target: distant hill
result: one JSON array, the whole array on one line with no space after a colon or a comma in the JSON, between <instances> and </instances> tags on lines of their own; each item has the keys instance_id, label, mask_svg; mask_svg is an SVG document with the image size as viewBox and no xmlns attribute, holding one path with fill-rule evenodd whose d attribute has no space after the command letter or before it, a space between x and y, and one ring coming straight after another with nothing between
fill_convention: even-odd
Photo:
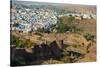
<instances>
[{"instance_id":1,"label":"distant hill","mask_svg":"<svg viewBox=\"0 0 100 67\"><path fill-rule=\"evenodd\" d=\"M39 2L33 1L35 2L29 1L12 1L12 4L19 4L20 6L20 4L28 6L31 8L34 7L32 5L40 7L45 8L53 9L59 11L57 10L62 10L63 9L67 11L72 11L80 13L95 13L96 15L96 5L84 5L76 4L72 4L58 3L53 3L43 2Z\"/></svg>"}]
</instances>

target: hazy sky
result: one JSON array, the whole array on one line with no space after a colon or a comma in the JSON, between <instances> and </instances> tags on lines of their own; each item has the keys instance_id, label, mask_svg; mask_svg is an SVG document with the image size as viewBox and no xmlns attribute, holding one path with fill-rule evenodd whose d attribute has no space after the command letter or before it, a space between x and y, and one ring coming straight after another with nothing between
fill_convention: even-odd
<instances>
[{"instance_id":1,"label":"hazy sky","mask_svg":"<svg viewBox=\"0 0 100 67\"><path fill-rule=\"evenodd\" d=\"M58 3L66 3L77 4L90 5L97 5L98 1L96 0L91 0L93 1L87 0L11 0L14 1L32 1L45 2Z\"/></svg>"},{"instance_id":2,"label":"hazy sky","mask_svg":"<svg viewBox=\"0 0 100 67\"><path fill-rule=\"evenodd\" d=\"M48 2L50 1L47 2L40 0L41 1L37 0L10 0L13 1L24 1L22 2L16 2L19 3L30 5L32 4L36 5L34 4L39 5L51 5L58 6L62 6L70 4L71 3L59 3L55 2L57 3L53 2ZM83 4L79 4L75 3L73 4L80 5L85 5ZM87 6L86 4L85 6ZM26 2L27 1L29 2ZM90 6L91 6L91 5L90 4Z\"/></svg>"}]
</instances>

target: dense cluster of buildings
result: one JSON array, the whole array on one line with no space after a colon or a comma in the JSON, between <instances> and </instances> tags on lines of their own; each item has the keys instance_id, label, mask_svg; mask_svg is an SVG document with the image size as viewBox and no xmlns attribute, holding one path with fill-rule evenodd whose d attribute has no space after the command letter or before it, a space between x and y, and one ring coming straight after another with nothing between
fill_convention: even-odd
<instances>
[{"instance_id":1,"label":"dense cluster of buildings","mask_svg":"<svg viewBox=\"0 0 100 67\"><path fill-rule=\"evenodd\" d=\"M29 9L31 8L26 8L20 7L22 8L17 7L17 5L13 5L11 9L11 30L17 30L25 32L35 31L42 28L46 29L50 28L51 25L55 25L57 22L57 17L67 16L67 17L71 16L75 18L76 20L89 19L96 19L96 15L91 13L87 14L72 13L60 14L58 15L56 11L50 9L44 8L46 9L42 8L37 8Z\"/></svg>"},{"instance_id":2,"label":"dense cluster of buildings","mask_svg":"<svg viewBox=\"0 0 100 67\"><path fill-rule=\"evenodd\" d=\"M59 17L65 16L69 17L70 16L74 17L74 18L79 20L86 19L96 19L96 15L92 13L84 14L86 13L83 14L82 12L81 14L77 13L66 13L68 14L59 15Z\"/></svg>"},{"instance_id":3,"label":"dense cluster of buildings","mask_svg":"<svg viewBox=\"0 0 100 67\"><path fill-rule=\"evenodd\" d=\"M51 24L52 25L57 23L57 19L56 14L57 16L56 12L52 11L54 10L47 9L35 8L31 9L27 8L17 8L16 6L12 7L11 12L11 24L12 28L11 26L12 30L17 30L25 32L34 31L35 31L40 28L49 28Z\"/></svg>"}]
</instances>

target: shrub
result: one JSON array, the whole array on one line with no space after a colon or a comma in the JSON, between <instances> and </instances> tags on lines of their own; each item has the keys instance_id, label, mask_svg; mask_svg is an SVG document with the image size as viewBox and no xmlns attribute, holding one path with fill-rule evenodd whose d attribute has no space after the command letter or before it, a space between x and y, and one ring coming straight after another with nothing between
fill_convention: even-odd
<instances>
[{"instance_id":1,"label":"shrub","mask_svg":"<svg viewBox=\"0 0 100 67\"><path fill-rule=\"evenodd\" d=\"M95 36L88 33L87 33L83 35L85 36L83 37L85 37L87 41L92 40L90 41L94 41L95 37Z\"/></svg>"},{"instance_id":2,"label":"shrub","mask_svg":"<svg viewBox=\"0 0 100 67\"><path fill-rule=\"evenodd\" d=\"M32 45L32 41L31 43L30 40L21 40L20 38L13 35L11 35L10 45L11 44L12 45L16 45L16 47L21 48L28 47L32 47L33 43Z\"/></svg>"}]
</instances>

